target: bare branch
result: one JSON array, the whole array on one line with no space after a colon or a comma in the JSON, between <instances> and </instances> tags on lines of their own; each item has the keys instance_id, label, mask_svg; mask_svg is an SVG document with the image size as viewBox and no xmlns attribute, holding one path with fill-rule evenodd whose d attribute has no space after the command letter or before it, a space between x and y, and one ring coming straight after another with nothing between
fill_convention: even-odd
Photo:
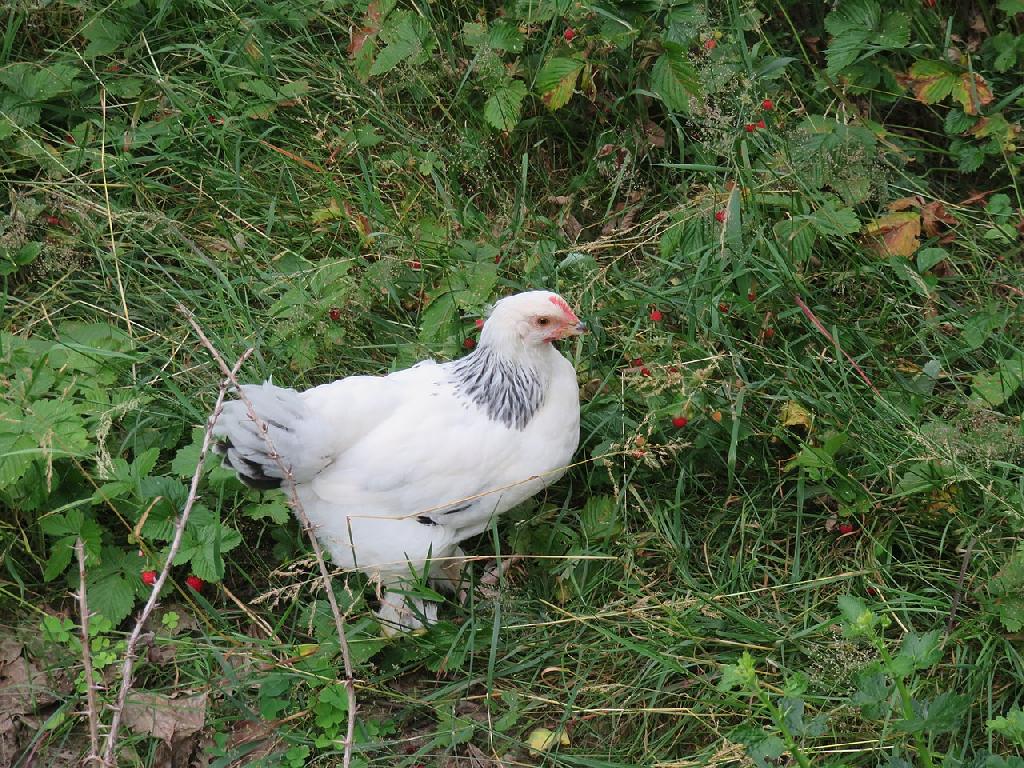
<instances>
[{"instance_id":1,"label":"bare branch","mask_svg":"<svg viewBox=\"0 0 1024 768\"><path fill-rule=\"evenodd\" d=\"M96 687L93 672L89 634L89 622L90 616L88 608L84 543L81 537L77 537L75 548L79 569L79 580L78 598L80 622L82 655L86 689L90 743L90 750L87 762L91 764L99 762L99 738L98 734L99 712Z\"/></svg>"},{"instance_id":2,"label":"bare branch","mask_svg":"<svg viewBox=\"0 0 1024 768\"><path fill-rule=\"evenodd\" d=\"M103 764L110 767L115 766L115 750L127 696L132 686L135 651L144 624L155 607L159 594L165 583L174 559L180 547L185 527L197 497L198 487L211 441L213 428L220 413L229 384L235 380L235 374L254 351L250 347L238 360L233 369L226 369L228 376L220 384L217 398L211 415L207 421L199 456L185 503L175 526L174 534L166 560L153 586L149 597L135 624L127 642L121 677L121 683L109 731L105 741Z\"/></svg>"},{"instance_id":3,"label":"bare branch","mask_svg":"<svg viewBox=\"0 0 1024 768\"><path fill-rule=\"evenodd\" d=\"M313 552L318 564L322 581L335 622L343 661L348 705L348 716L347 731L344 743L343 768L349 768L353 749L356 708L355 684L349 647L345 629L345 618L339 608L321 546L312 525L296 492L294 478L290 467L283 462L269 435L268 425L256 412L252 403L241 388L237 379L237 367L233 370L229 369L225 361L198 324L193 315L187 308L180 304L176 307L184 316L203 345L214 359L227 379L235 388L237 397L245 406L249 417L255 424L266 446L268 455L272 458L280 469L289 493L291 505L310 541Z\"/></svg>"}]
</instances>

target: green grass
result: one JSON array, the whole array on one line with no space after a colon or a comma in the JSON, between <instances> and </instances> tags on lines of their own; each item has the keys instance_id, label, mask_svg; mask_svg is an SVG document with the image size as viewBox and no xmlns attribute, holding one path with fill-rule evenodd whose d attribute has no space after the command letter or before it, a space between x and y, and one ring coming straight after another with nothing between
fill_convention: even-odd
<instances>
[{"instance_id":1,"label":"green grass","mask_svg":"<svg viewBox=\"0 0 1024 768\"><path fill-rule=\"evenodd\" d=\"M365 9L346 2L19 4L1 18L0 80L20 62L73 68L74 84L45 99L35 120L1 100L0 169L10 191L0 215L0 244L10 253L40 242L39 256L5 276L0 366L0 602L4 629L40 671L33 693L12 730L0 730L0 755L21 766L35 759L74 762L87 746L73 592L78 570L43 576L61 542L53 521L76 510L97 524L94 597L125 592L127 614L143 595L137 572L160 561L195 437L214 400L219 374L173 307L185 304L228 359L255 348L244 378L304 387L358 372L383 373L427 356L456 357L488 300L537 286L562 292L594 331L563 350L576 363L584 397L579 463L557 484L470 544L477 581L495 556L520 555L494 592L444 604L441 623L423 635L380 641L360 576L334 582L349 615L357 678L359 766L465 765L668 766L767 764L778 755L767 737L788 741L780 765L1020 765L1024 736L986 725L1022 706L1021 620L1024 432L1021 422L1021 279L1019 159L962 133L943 132L956 102L921 104L893 78L919 60L934 60L969 23L950 8L902 5L915 48L870 49L878 73L827 74L825 14L792 4L698 4L687 55L703 88L686 113L666 111L648 80L664 17L587 4L530 25L523 54L489 58L462 40L463 23L495 18L495 7L463 3L405 4L429 29L427 53L368 80L348 54L350 28L366 25ZM206 566L221 578L197 597L183 586L191 566L178 566L163 605L178 616L159 624L136 687L166 695L210 694L201 742L213 765L340 765L337 638L297 523L211 464L201 492L215 531L242 534ZM918 705L946 691L964 696L947 717L908 724L897 692L871 710L862 673L880 651L839 617L839 597L855 595L886 622L881 646L894 655L907 636L942 629L937 657L903 677ZM595 81L554 112L531 94L512 132L497 133L482 116L489 82L511 64L533 93L541 63L567 51L563 28L582 30L571 51L594 63ZM894 201L916 195L950 214L910 257L878 255L861 231ZM995 69L992 35L1017 32L1017 21L987 3L975 63L995 92L984 114L1019 118L1013 87L1020 68ZM112 700L128 619L100 629L105 703ZM158 739L125 731L122 765L165 765ZM96 55L81 54L87 43L109 39L88 26L96 15L124 25L123 41ZM537 727L567 734L570 744L532 756L526 742ZM614 16L631 20L637 37L611 52ZM797 698L825 727L803 734L790 706ZM757 683L722 684L752 654ZM987 152L980 171L963 170L973 140ZM126 466L153 449L152 466L131 476ZM793 59L770 77L757 68L778 56ZM830 342L796 302L798 296L832 337ZM124 486L95 496L120 470ZM790 221L816 235L795 241ZM14 422L33 425L18 443Z\"/></svg>"}]
</instances>

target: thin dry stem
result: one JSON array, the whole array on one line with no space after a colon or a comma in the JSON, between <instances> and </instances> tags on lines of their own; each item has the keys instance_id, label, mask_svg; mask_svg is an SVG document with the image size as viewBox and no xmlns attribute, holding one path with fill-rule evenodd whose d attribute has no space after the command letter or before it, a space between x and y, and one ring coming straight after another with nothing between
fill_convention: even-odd
<instances>
[{"instance_id":1,"label":"thin dry stem","mask_svg":"<svg viewBox=\"0 0 1024 768\"><path fill-rule=\"evenodd\" d=\"M237 367L232 371L187 308L179 304L177 308L184 316L204 347L208 350L229 382L234 386L238 399L245 405L249 418L254 422L266 446L268 455L272 458L280 469L289 493L292 507L310 541L313 552L318 564L322 581L335 622L343 661L348 704L348 714L347 731L344 743L343 768L349 768L353 746L356 706L355 686L350 652L345 629L345 618L339 608L333 588L330 574L314 529L296 493L294 478L290 467L283 462L270 437L267 423L258 416L250 399L246 396L237 379Z\"/></svg>"},{"instance_id":2,"label":"thin dry stem","mask_svg":"<svg viewBox=\"0 0 1024 768\"><path fill-rule=\"evenodd\" d=\"M238 359L233 369L225 369L229 376L220 384L217 398L211 415L207 421L199 456L185 503L175 526L174 534L166 560L153 586L149 597L135 624L127 642L121 677L121 683L109 731L106 738L103 759L103 765L115 766L114 754L128 693L132 687L135 651L144 624L155 607L159 594L165 583L174 559L180 547L185 527L197 497L198 486L212 438L212 430L220 413L229 384L234 381L235 375L253 351L251 347Z\"/></svg>"},{"instance_id":3,"label":"thin dry stem","mask_svg":"<svg viewBox=\"0 0 1024 768\"><path fill-rule=\"evenodd\" d=\"M821 334L841 352L854 369L858 375L871 389L875 394L880 396L882 395L864 371L856 362L840 345L800 296L796 295L793 299L803 313Z\"/></svg>"},{"instance_id":4,"label":"thin dry stem","mask_svg":"<svg viewBox=\"0 0 1024 768\"><path fill-rule=\"evenodd\" d=\"M90 750L87 762L92 765L100 760L98 731L99 715L96 686L93 672L89 634L89 613L87 595L84 543L81 537L77 537L75 548L79 569L79 578L78 601L79 607L83 666L86 685L87 709L90 739Z\"/></svg>"}]
</instances>

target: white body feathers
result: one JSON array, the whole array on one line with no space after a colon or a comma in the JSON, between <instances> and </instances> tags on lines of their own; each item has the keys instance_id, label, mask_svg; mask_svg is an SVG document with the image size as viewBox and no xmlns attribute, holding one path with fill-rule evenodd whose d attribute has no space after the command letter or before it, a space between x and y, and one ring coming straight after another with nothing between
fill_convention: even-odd
<instances>
[{"instance_id":1,"label":"white body feathers","mask_svg":"<svg viewBox=\"0 0 1024 768\"><path fill-rule=\"evenodd\" d=\"M500 301L484 328L479 349L464 359L442 365L429 360L387 376L353 376L300 392L267 384L242 386L257 415L267 423L270 440L294 479L295 491L317 534L339 567L362 570L385 585L395 585L422 571L429 559L435 577L439 567L459 554L458 543L487 529L492 519L557 480L565 471L579 442L579 391L573 367L546 338L535 345L501 310L503 303L531 296L540 311L556 312L547 292L535 292ZM285 479L241 400L226 403L215 429L226 464L256 487L273 487ZM406 627L419 624L401 616L404 607L397 601L398 621ZM583 327L565 305L578 330Z\"/></svg>"}]
</instances>

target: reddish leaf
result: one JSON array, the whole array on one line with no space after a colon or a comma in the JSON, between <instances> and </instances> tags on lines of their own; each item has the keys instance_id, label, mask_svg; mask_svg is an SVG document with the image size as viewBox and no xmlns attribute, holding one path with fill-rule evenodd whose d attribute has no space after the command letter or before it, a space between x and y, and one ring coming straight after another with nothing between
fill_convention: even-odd
<instances>
[{"instance_id":1,"label":"reddish leaf","mask_svg":"<svg viewBox=\"0 0 1024 768\"><path fill-rule=\"evenodd\" d=\"M898 212L884 215L865 225L866 245L867 249L879 256L896 255L907 257L912 256L920 246L921 218L920 214L915 212Z\"/></svg>"}]
</instances>

